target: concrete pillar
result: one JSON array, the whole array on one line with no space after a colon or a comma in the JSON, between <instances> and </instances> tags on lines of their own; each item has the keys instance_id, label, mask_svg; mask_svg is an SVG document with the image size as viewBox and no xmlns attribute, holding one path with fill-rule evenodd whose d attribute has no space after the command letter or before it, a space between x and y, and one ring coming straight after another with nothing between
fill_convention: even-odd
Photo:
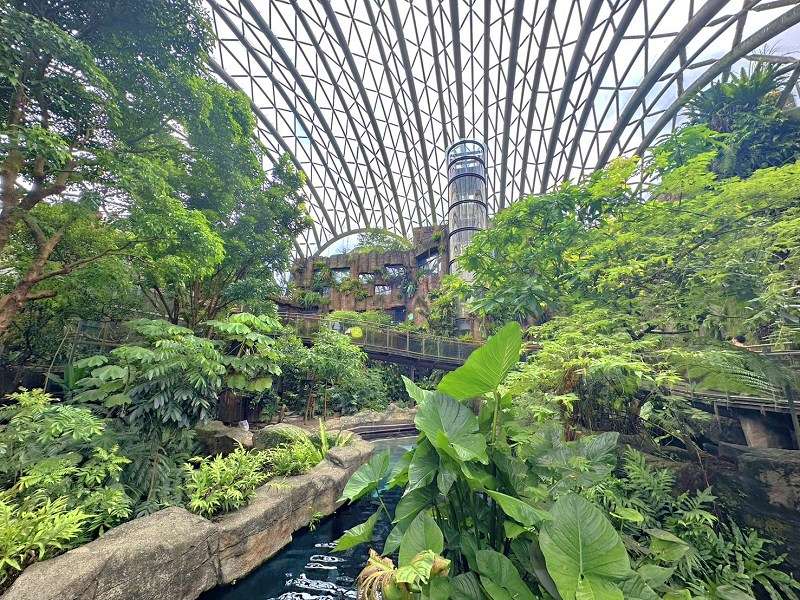
<instances>
[{"instance_id":1,"label":"concrete pillar","mask_svg":"<svg viewBox=\"0 0 800 600\"><path fill-rule=\"evenodd\" d=\"M739 420L748 446L756 448L792 448L793 444L789 431L766 416L754 411L748 411L739 413Z\"/></svg>"}]
</instances>

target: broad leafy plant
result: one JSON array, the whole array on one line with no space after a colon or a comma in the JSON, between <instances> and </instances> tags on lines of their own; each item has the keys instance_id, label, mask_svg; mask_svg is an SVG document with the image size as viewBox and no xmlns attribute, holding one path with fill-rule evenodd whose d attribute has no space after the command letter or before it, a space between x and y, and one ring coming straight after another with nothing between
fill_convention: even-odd
<instances>
[{"instance_id":1,"label":"broad leafy plant","mask_svg":"<svg viewBox=\"0 0 800 600\"><path fill-rule=\"evenodd\" d=\"M259 402L266 391L272 387L274 377L280 375L279 357L275 347L274 335L283 328L277 319L267 315L255 315L248 313L238 313L221 320L213 320L203 323L209 328L217 342L222 362L227 369L223 378L223 387L233 393L247 397L253 403Z\"/></svg>"},{"instance_id":2,"label":"broad leafy plant","mask_svg":"<svg viewBox=\"0 0 800 600\"><path fill-rule=\"evenodd\" d=\"M89 403L102 406L112 414L123 417L135 423L145 423L152 428L167 425L178 427L189 427L211 416L226 370L223 358L212 341L195 335L191 330L162 321L152 321L143 319L128 323L133 332L141 338L141 343L119 346L106 355L96 355L76 362L76 368L92 367L90 375L77 383L81 390L75 397L76 403Z\"/></svg>"},{"instance_id":3,"label":"broad leafy plant","mask_svg":"<svg viewBox=\"0 0 800 600\"><path fill-rule=\"evenodd\" d=\"M518 599L551 598L568 600L599 599L755 598L756 589L767 590L773 598L794 598L797 585L764 550L765 541L732 525L719 526L709 508L710 492L672 496L673 476L649 470L638 455L631 455L624 466L628 474L621 479L614 476L618 433L584 435L567 442L562 425L552 421L537 425L514 419L511 394L502 392L501 384L518 362L522 332L516 323L505 326L459 368L443 378L436 391L423 390L406 379L406 387L419 406L415 422L420 433L415 447L391 471L387 453L378 454L354 474L342 497L352 502L377 492L381 506L367 521L347 531L337 542L337 551L372 541L375 525L386 517L394 524L380 556L373 552L360 579L362 593L396 598ZM381 496L382 487L406 487L393 515L388 511ZM391 558L397 552L397 567Z\"/></svg>"},{"instance_id":4,"label":"broad leafy plant","mask_svg":"<svg viewBox=\"0 0 800 600\"><path fill-rule=\"evenodd\" d=\"M120 427L120 439L133 463L126 471L125 481L137 501L137 513L151 512L167 505L180 503L181 465L193 455L194 446L190 428L214 415L218 393L227 370L221 355L211 340L197 336L190 330L161 321L138 320L129 324L141 343L121 346L104 355L88 357L76 363L77 368L91 368L90 375L77 383L81 391L73 397L76 403L86 404L105 414L119 417L126 427Z\"/></svg>"},{"instance_id":5,"label":"broad leafy plant","mask_svg":"<svg viewBox=\"0 0 800 600\"><path fill-rule=\"evenodd\" d=\"M610 467L594 470L593 461L603 463L615 440L584 440L582 449L566 444L549 448L549 454L519 435L519 429L510 418L510 396L501 394L498 388L519 359L522 329L515 323L507 325L471 355L465 365L444 377L435 391L426 391L406 379L407 391L419 404L415 422L420 433L417 444L390 474L387 455L381 453L356 472L344 490L343 498L353 501L379 490L382 485L406 487L393 515L383 507L362 524L346 532L336 545L339 550L370 541L378 519L388 518L395 524L382 551L385 556L398 552L397 568L388 558L372 557L361 579L367 593L379 583L384 592L397 597L512 598L532 599L544 595L568 599L593 597L622 598L622 590L635 575L620 537L603 510L578 493L609 474ZM562 486L555 473L578 472Z\"/></svg>"}]
</instances>

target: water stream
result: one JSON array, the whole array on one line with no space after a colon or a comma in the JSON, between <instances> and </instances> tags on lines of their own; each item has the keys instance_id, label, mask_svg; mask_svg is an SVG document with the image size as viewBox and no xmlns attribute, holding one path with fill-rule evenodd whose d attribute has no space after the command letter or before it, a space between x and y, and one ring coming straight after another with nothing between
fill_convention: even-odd
<instances>
[{"instance_id":1,"label":"water stream","mask_svg":"<svg viewBox=\"0 0 800 600\"><path fill-rule=\"evenodd\" d=\"M292 542L247 577L233 585L217 588L203 595L200 600L355 600L356 594L354 582L367 560L368 547L363 545L341 553L332 553L334 542L348 529L366 520L379 506L377 499L371 497L363 499L353 505L343 507L331 516L322 520L313 531L303 528L295 534ZM392 465L413 445L414 437L373 441L377 449L390 448ZM376 526L373 545L379 552L390 529L390 523L385 519ZM392 513L402 490L393 490L384 495L384 500Z\"/></svg>"}]
</instances>

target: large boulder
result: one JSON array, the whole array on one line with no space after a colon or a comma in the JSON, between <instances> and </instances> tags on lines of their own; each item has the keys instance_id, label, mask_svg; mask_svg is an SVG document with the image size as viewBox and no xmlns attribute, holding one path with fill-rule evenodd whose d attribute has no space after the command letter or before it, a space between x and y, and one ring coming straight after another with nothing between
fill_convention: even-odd
<instances>
[{"instance_id":1,"label":"large boulder","mask_svg":"<svg viewBox=\"0 0 800 600\"><path fill-rule=\"evenodd\" d=\"M212 421L199 425L195 429L197 439L203 448L205 455L228 455L241 445L246 450L252 449L254 444L253 437L253 433L238 427L231 427L227 426L220 421Z\"/></svg>"},{"instance_id":2,"label":"large boulder","mask_svg":"<svg viewBox=\"0 0 800 600\"><path fill-rule=\"evenodd\" d=\"M758 487L762 489L770 505L796 511L800 505L800 451L775 448L749 448L738 456L738 468L740 473L748 479L758 483Z\"/></svg>"},{"instance_id":3,"label":"large boulder","mask_svg":"<svg viewBox=\"0 0 800 600\"><path fill-rule=\"evenodd\" d=\"M362 411L352 415L342 417L340 423L341 427L349 429L358 428L359 426L380 424L399 423L413 423L416 412L416 408L405 408L392 403L383 411Z\"/></svg>"},{"instance_id":4,"label":"large boulder","mask_svg":"<svg viewBox=\"0 0 800 600\"><path fill-rule=\"evenodd\" d=\"M174 507L131 521L113 529L99 539L54 558L29 566L5 594L2 600L182 600L193 599L217 585L220 579L218 557L219 533L214 524L181 508Z\"/></svg>"},{"instance_id":5,"label":"large boulder","mask_svg":"<svg viewBox=\"0 0 800 600\"><path fill-rule=\"evenodd\" d=\"M722 461L705 463L714 493L719 496L738 523L756 529L765 536L782 543L787 553L787 562L796 572L800 572L800 475L800 451L774 448L754 448L741 445L721 443L719 448Z\"/></svg>"},{"instance_id":6,"label":"large boulder","mask_svg":"<svg viewBox=\"0 0 800 600\"><path fill-rule=\"evenodd\" d=\"M253 436L254 448L258 450L273 448L280 445L287 444L292 444L298 442L310 442L309 433L303 428L293 425L285 423L270 425L254 431Z\"/></svg>"},{"instance_id":7,"label":"large boulder","mask_svg":"<svg viewBox=\"0 0 800 600\"><path fill-rule=\"evenodd\" d=\"M722 442L742 445L746 444L745 434L738 419L724 416L719 416L711 419L704 433L713 443L718 444Z\"/></svg>"}]
</instances>

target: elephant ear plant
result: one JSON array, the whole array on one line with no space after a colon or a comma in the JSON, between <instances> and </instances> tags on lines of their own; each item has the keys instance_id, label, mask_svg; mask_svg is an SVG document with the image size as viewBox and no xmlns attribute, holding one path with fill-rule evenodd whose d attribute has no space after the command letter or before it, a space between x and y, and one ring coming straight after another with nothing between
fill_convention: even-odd
<instances>
[{"instance_id":1,"label":"elephant ear plant","mask_svg":"<svg viewBox=\"0 0 800 600\"><path fill-rule=\"evenodd\" d=\"M351 502L387 488L405 485L405 491L392 516L381 498L379 511L338 539L337 551L372 541L374 526L385 517L394 524L380 556L373 551L358 581L365 597L476 600L530 600L543 597L568 600L585 599L659 598L632 568L622 540L603 510L578 493L611 472L605 465L617 435L584 438L581 446L548 440L548 436L523 435L510 416L511 397L500 392L501 383L519 360L522 343L521 327L511 322L474 352L463 366L445 376L435 391L423 390L406 378L406 390L419 406L415 421L419 434L416 446L391 471L387 453L379 453L353 475L342 496ZM390 558L397 552L397 564Z\"/></svg>"}]
</instances>

